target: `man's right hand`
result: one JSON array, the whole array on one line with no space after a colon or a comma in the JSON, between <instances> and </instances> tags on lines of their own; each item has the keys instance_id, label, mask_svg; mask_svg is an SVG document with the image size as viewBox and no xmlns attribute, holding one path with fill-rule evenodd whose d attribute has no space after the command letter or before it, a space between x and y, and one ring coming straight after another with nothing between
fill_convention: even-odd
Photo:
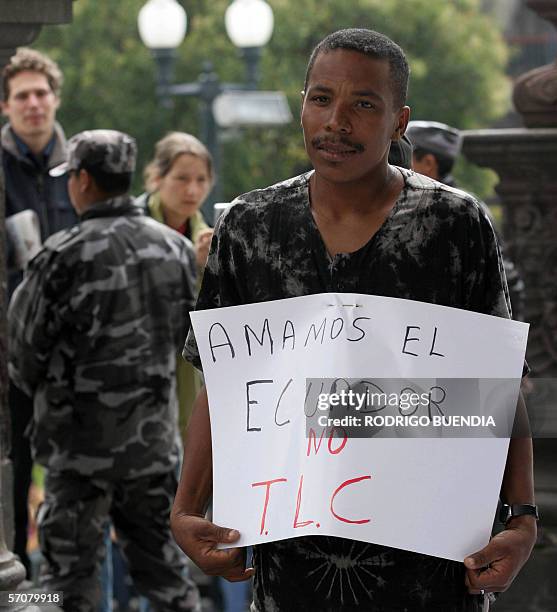
<instances>
[{"instance_id":1,"label":"man's right hand","mask_svg":"<svg viewBox=\"0 0 557 612\"><path fill-rule=\"evenodd\" d=\"M205 574L221 576L232 582L244 581L251 578L255 572L253 568L245 568L246 552L245 548L238 548L220 549L216 547L219 543L230 544L238 540L241 534L236 530L218 526L203 517L173 511L171 518L171 528L177 543L182 549Z\"/></svg>"},{"instance_id":2,"label":"man's right hand","mask_svg":"<svg viewBox=\"0 0 557 612\"><path fill-rule=\"evenodd\" d=\"M203 517L212 491L212 458L209 410L206 390L203 386L196 399L186 438L183 467L170 519L171 529L178 544L182 549L202 571L209 575L219 575L232 582L247 580L254 574L253 568L245 569L246 548L219 549L218 544L232 544L241 537L237 530L218 526Z\"/></svg>"}]
</instances>

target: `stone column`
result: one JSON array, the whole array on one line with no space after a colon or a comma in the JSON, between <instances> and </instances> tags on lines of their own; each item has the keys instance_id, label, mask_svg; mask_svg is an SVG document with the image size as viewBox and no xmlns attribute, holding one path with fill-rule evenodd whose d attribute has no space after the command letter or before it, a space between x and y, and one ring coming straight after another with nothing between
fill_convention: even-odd
<instances>
[{"instance_id":1,"label":"stone column","mask_svg":"<svg viewBox=\"0 0 557 612\"><path fill-rule=\"evenodd\" d=\"M0 590L15 590L24 578L25 570L10 551L13 539L12 474L11 463L8 457L10 445L10 426L7 402L8 382L6 359L7 351L6 306L5 301L6 289L4 204L4 185L2 167L0 162ZM33 42L44 24L57 24L70 22L72 17L72 0L0 0L0 71L15 52L16 47L29 45Z\"/></svg>"},{"instance_id":2,"label":"stone column","mask_svg":"<svg viewBox=\"0 0 557 612\"><path fill-rule=\"evenodd\" d=\"M501 180L496 189L503 207L503 234L508 254L518 268L526 284L525 320L531 324L526 358L532 370L532 392L526 397L534 434L536 495L542 518L542 538L531 559L511 588L496 606L499 611L528 611L557 609L557 587L553 575L557 559L557 270L557 62L523 74L515 83L513 101L524 122L525 128L469 131L464 133L463 152L467 158L481 166L495 170ZM528 6L557 26L557 0L525 0Z\"/></svg>"}]
</instances>

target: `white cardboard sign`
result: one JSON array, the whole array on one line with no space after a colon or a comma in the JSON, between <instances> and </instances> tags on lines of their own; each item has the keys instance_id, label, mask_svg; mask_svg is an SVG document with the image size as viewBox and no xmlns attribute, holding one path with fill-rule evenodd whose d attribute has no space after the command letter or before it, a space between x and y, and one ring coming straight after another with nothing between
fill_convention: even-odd
<instances>
[{"instance_id":1,"label":"white cardboard sign","mask_svg":"<svg viewBox=\"0 0 557 612\"><path fill-rule=\"evenodd\" d=\"M489 378L512 379L514 394L518 395L529 325L453 308L400 299L345 293L323 294L196 312L191 315L207 386L210 410L213 454L213 519L216 524L240 530L242 546L306 535L332 535L399 548L458 561L484 546L489 539L508 450L508 438L346 438L306 435L306 378Z\"/></svg>"}]
</instances>

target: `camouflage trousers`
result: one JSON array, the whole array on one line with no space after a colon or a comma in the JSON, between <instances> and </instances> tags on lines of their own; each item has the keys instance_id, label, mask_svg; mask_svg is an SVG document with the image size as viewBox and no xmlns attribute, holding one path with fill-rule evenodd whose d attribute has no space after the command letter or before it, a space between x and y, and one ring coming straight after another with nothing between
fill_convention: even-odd
<instances>
[{"instance_id":1,"label":"camouflage trousers","mask_svg":"<svg viewBox=\"0 0 557 612\"><path fill-rule=\"evenodd\" d=\"M104 535L109 517L115 529L120 547L129 564L130 575L138 591L149 599L154 610L162 612L198 611L200 607L198 590L187 574L186 559L175 543L169 527L170 511L176 488L176 477L174 472L126 480L112 481L65 472L47 474L45 485L45 500L38 511L39 541L45 563L41 571L41 584L47 591L64 591L64 610L72 612L91 612L97 610L100 599L100 568L105 554Z\"/></svg>"}]
</instances>

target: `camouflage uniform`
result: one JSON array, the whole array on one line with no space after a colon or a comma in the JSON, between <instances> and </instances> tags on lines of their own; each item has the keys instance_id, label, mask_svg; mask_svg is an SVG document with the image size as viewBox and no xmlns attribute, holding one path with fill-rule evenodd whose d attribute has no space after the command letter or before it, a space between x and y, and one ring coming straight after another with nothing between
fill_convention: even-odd
<instances>
[{"instance_id":1,"label":"camouflage uniform","mask_svg":"<svg viewBox=\"0 0 557 612\"><path fill-rule=\"evenodd\" d=\"M127 194L88 206L75 227L52 236L30 264L25 279L14 295L9 311L11 343L10 373L15 383L34 397L32 445L36 460L48 468L45 499L38 516L41 548L47 564L42 583L50 590L62 590L65 594L64 608L76 612L96 610L100 589L98 571L104 554L103 529L109 514L130 565L130 573L139 591L149 598L156 610L194 610L199 606L197 588L185 576L185 559L174 542L169 527L169 515L176 487L176 468L180 453L175 385L176 350L185 339L195 282L195 259L190 241L146 216ZM135 155L135 142L116 132L98 131L79 135L70 141L70 160L62 170L79 168L76 159L95 160L94 144L105 156L94 163L97 168L116 173L128 172Z\"/></svg>"}]
</instances>

